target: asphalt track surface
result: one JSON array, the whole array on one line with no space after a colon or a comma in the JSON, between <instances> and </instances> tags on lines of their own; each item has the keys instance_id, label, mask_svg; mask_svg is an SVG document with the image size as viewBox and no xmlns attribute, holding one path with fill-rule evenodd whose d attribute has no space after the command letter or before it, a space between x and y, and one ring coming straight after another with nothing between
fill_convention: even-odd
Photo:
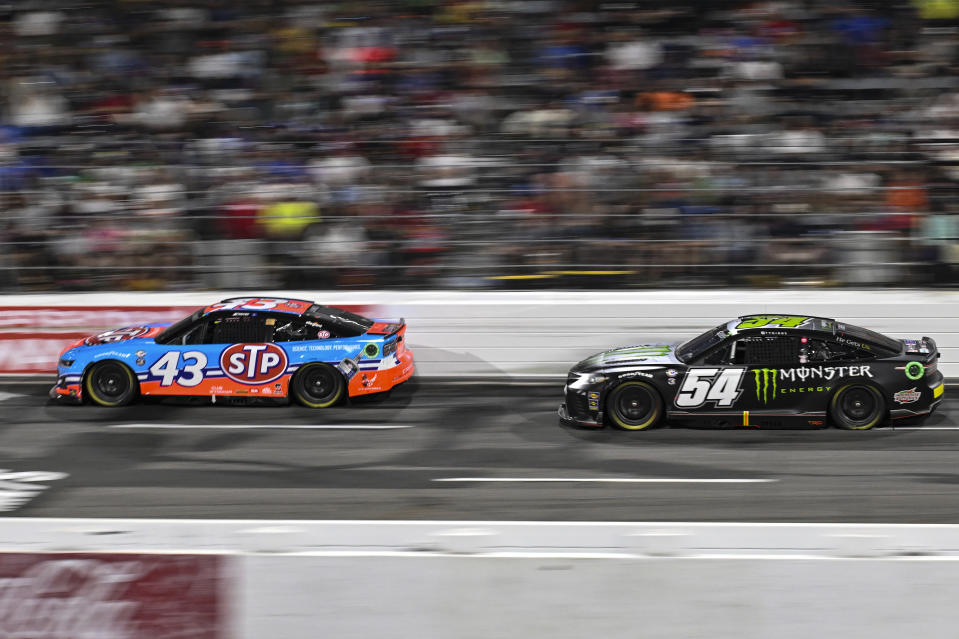
<instances>
[{"instance_id":1,"label":"asphalt track surface","mask_svg":"<svg viewBox=\"0 0 959 639\"><path fill-rule=\"evenodd\" d=\"M851 432L835 430L772 431L665 428L645 432L589 431L560 427L556 414L563 384L523 385L502 383L444 384L413 379L387 396L318 412L297 406L247 406L163 401L117 409L56 405L45 397L50 383L0 382L0 466L5 474L38 471L66 473L5 516L273 519L824 522L959 523L959 401L948 394L940 410L920 427Z\"/></svg>"}]
</instances>

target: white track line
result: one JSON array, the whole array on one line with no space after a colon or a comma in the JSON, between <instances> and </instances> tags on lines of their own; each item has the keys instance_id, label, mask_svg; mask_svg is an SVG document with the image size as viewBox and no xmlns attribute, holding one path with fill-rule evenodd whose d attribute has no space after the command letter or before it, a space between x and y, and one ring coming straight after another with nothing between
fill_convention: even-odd
<instances>
[{"instance_id":1,"label":"white track line","mask_svg":"<svg viewBox=\"0 0 959 639\"><path fill-rule=\"evenodd\" d=\"M181 430L204 429L260 429L283 430L387 430L415 428L413 424L190 424L168 423L126 423L108 425L107 428L124 429L172 429Z\"/></svg>"},{"instance_id":2,"label":"white track line","mask_svg":"<svg viewBox=\"0 0 959 639\"><path fill-rule=\"evenodd\" d=\"M453 478L438 478L431 480L437 482L498 482L505 483L514 482L519 483L523 482L534 483L557 482L582 482L605 483L728 483L732 484L739 483L770 483L780 481L776 479L750 479L722 478L718 479L706 478L581 478L517 477L513 478L507 477L455 477Z\"/></svg>"},{"instance_id":3,"label":"white track line","mask_svg":"<svg viewBox=\"0 0 959 639\"><path fill-rule=\"evenodd\" d=\"M959 430L959 426L916 426L912 427L887 427L880 430L899 431L955 431Z\"/></svg>"}]
</instances>

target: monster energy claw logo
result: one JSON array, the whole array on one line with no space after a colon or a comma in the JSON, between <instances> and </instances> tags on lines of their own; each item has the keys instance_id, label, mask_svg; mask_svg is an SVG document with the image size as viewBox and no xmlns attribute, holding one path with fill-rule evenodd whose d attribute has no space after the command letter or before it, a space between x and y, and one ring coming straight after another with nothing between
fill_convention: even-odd
<instances>
[{"instance_id":1,"label":"monster energy claw logo","mask_svg":"<svg viewBox=\"0 0 959 639\"><path fill-rule=\"evenodd\" d=\"M765 404L778 397L798 393L820 393L829 392L832 388L830 380L850 377L873 377L869 364L857 366L820 366L772 369L762 368L753 369L757 402ZM817 384L814 380L822 380Z\"/></svg>"},{"instance_id":2,"label":"monster energy claw logo","mask_svg":"<svg viewBox=\"0 0 959 639\"><path fill-rule=\"evenodd\" d=\"M777 391L777 385L778 369L770 369L765 368L761 369L754 369L756 392L757 401L761 401L767 404L771 380L771 399L775 400Z\"/></svg>"},{"instance_id":3,"label":"monster energy claw logo","mask_svg":"<svg viewBox=\"0 0 959 639\"><path fill-rule=\"evenodd\" d=\"M613 355L638 356L643 357L664 356L670 353L670 347L663 345L643 345L620 349L616 349L610 353Z\"/></svg>"}]
</instances>

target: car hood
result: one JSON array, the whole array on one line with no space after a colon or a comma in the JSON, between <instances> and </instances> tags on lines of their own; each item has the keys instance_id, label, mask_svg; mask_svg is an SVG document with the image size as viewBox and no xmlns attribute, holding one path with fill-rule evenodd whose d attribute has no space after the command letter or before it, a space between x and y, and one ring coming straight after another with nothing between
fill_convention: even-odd
<instances>
[{"instance_id":1,"label":"car hood","mask_svg":"<svg viewBox=\"0 0 959 639\"><path fill-rule=\"evenodd\" d=\"M644 365L653 364L676 364L680 363L675 355L675 350L678 344L649 344L631 346L613 349L596 354L578 363L573 369L589 372L593 370L615 366Z\"/></svg>"},{"instance_id":2,"label":"car hood","mask_svg":"<svg viewBox=\"0 0 959 639\"><path fill-rule=\"evenodd\" d=\"M106 331L80 339L68 346L63 352L76 348L102 346L131 340L146 341L152 342L157 335L162 332L165 327L169 326L169 322L144 325L123 327Z\"/></svg>"}]
</instances>

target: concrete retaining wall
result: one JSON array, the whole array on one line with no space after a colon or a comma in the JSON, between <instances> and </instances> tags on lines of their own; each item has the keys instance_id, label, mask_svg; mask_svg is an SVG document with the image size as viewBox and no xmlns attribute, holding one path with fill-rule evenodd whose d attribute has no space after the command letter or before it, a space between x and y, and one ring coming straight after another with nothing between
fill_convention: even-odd
<instances>
[{"instance_id":1,"label":"concrete retaining wall","mask_svg":"<svg viewBox=\"0 0 959 639\"><path fill-rule=\"evenodd\" d=\"M273 636L288 639L312 639L316 637L416 639L427 637L580 639L584 637L680 639L701 638L802 639L829 637L848 639L955 638L955 585L959 576L958 561L785 559L515 558L467 557L284 557L250 556L243 561L241 639Z\"/></svg>"},{"instance_id":2,"label":"concrete retaining wall","mask_svg":"<svg viewBox=\"0 0 959 639\"><path fill-rule=\"evenodd\" d=\"M409 324L408 339L416 354L420 376L562 376L572 364L601 349L650 341L686 339L735 316L757 312L822 315L854 323L897 337L915 338L927 335L935 338L942 352L941 369L948 377L959 377L959 292L908 290L859 291L839 290L711 290L697 291L578 292L543 292L265 291L264 295L313 299L327 304L368 306L382 317L405 317ZM250 292L223 291L196 293L128 293L12 296L0 297L0 307L162 307L201 306L229 296L246 295ZM112 328L83 326L84 329Z\"/></svg>"},{"instance_id":3,"label":"concrete retaining wall","mask_svg":"<svg viewBox=\"0 0 959 639\"><path fill-rule=\"evenodd\" d=\"M687 639L691 637L895 639L906 636L954 639L956 585L959 581L959 525L746 524L505 522L373 522L26 519L0 519L0 552L49 552L168 553L216 553L226 556L221 590L226 617L220 639L313 639L317 637L419 639L423 637L573 639L585 637ZM58 636L82 636L65 629Z\"/></svg>"}]
</instances>

